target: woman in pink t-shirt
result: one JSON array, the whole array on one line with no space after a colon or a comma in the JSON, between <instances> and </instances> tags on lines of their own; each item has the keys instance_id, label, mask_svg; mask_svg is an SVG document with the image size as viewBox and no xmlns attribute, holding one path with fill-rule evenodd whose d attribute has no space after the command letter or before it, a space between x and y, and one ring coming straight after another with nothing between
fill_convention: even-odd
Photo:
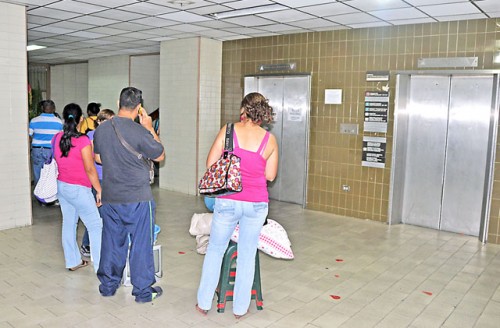
<instances>
[{"instance_id":1,"label":"woman in pink t-shirt","mask_svg":"<svg viewBox=\"0 0 500 328\"><path fill-rule=\"evenodd\" d=\"M198 303L195 309L205 316L210 309L220 274L222 260L232 233L239 223L239 231L237 269L238 273L235 278L233 302L233 313L237 319L247 313L251 298L251 288L254 277L255 259L260 232L268 213L268 200L267 181L273 181L277 175L278 165L278 146L274 136L261 127L262 123L272 123L274 113L266 98L261 93L250 93L242 100L240 108L240 122L234 124L233 136L234 154L241 158L241 173L243 190L241 192L216 198L208 248L205 257L197 297ZM221 156L224 149L226 126L224 126L217 136L210 150L206 163L208 168Z\"/></svg>"},{"instance_id":2,"label":"woman in pink t-shirt","mask_svg":"<svg viewBox=\"0 0 500 328\"><path fill-rule=\"evenodd\" d=\"M79 105L71 103L64 107L63 114L64 123L63 131L54 136L54 157L58 165L59 174L58 179L58 197L63 218L62 231L62 243L66 266L71 272L88 265L88 261L81 258L81 256L76 238L78 219L82 220L88 231L90 239L91 251L95 272L99 266L101 245L102 221L97 208L100 204L101 194L101 188L94 162L91 142L87 136L81 135L78 131L80 125L83 120L82 111ZM97 205L91 190L92 186L96 191Z\"/></svg>"}]
</instances>

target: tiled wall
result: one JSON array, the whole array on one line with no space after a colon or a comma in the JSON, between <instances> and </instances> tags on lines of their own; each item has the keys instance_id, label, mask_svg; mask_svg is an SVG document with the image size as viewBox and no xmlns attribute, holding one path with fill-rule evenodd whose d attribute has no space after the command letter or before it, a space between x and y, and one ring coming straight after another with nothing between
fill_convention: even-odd
<instances>
[{"instance_id":1,"label":"tiled wall","mask_svg":"<svg viewBox=\"0 0 500 328\"><path fill-rule=\"evenodd\" d=\"M30 225L32 220L31 203L30 171L28 133L28 112L27 89L26 18L25 7L11 4L0 3L0 59L0 70L2 74L0 81L0 97L3 101L1 109L3 125L0 131L1 154L0 159L0 178L1 182L0 191L1 204L0 209L0 230L23 226Z\"/></svg>"},{"instance_id":2,"label":"tiled wall","mask_svg":"<svg viewBox=\"0 0 500 328\"><path fill-rule=\"evenodd\" d=\"M116 111L118 107L117 102L119 99L120 91L125 87L129 87L129 56L124 55L122 56L115 56L100 58L90 59L88 63L88 102L97 102L102 104L102 108L108 108Z\"/></svg>"},{"instance_id":3,"label":"tiled wall","mask_svg":"<svg viewBox=\"0 0 500 328\"><path fill-rule=\"evenodd\" d=\"M222 42L215 40L206 39L202 38L200 44L202 57L200 55L200 79L199 83L200 87L199 93L200 105L199 111L198 148L198 176L196 180L197 182L205 172L207 155L212 145L214 137L220 129L221 80L222 62Z\"/></svg>"},{"instance_id":4,"label":"tiled wall","mask_svg":"<svg viewBox=\"0 0 500 328\"><path fill-rule=\"evenodd\" d=\"M239 103L243 95L243 75L259 74L257 67L262 64L288 63L293 62L297 64L296 72L312 73L310 150L307 195L307 208L353 217L386 222L388 218L388 211L391 159L395 77L394 73L399 70L416 70L418 57L455 57L476 56L480 59L478 69L499 69L500 65L493 62L494 56L500 49L500 19L487 19L374 28L318 32L230 41L223 43L222 112L221 122L237 120ZM365 82L366 71L387 70L392 71L389 86L391 90L389 128L387 133L363 133L364 109L364 92L370 90L380 90L385 83ZM387 137L387 163L384 169L361 167L362 135ZM488 242L500 243L500 174L496 174ZM324 89L343 89L343 103L339 105L324 105ZM360 133L354 136L339 133L339 123L359 123ZM343 184L351 185L351 191L347 193L340 190Z\"/></svg>"},{"instance_id":5,"label":"tiled wall","mask_svg":"<svg viewBox=\"0 0 500 328\"><path fill-rule=\"evenodd\" d=\"M162 42L160 56L160 97L161 137L166 148L166 157L165 164L160 167L160 187L193 195L197 194L197 183L200 173L204 171L209 145L219 127L220 117L220 87L222 46L221 42L199 38L167 41Z\"/></svg>"},{"instance_id":6,"label":"tiled wall","mask_svg":"<svg viewBox=\"0 0 500 328\"><path fill-rule=\"evenodd\" d=\"M50 67L50 98L56 103L56 111L61 115L65 105L69 103L76 103L80 105L85 112L88 101L88 63L80 63L78 64L54 65Z\"/></svg>"},{"instance_id":7,"label":"tiled wall","mask_svg":"<svg viewBox=\"0 0 500 328\"><path fill-rule=\"evenodd\" d=\"M159 108L159 78L160 56L157 54L152 55L130 56L130 85L143 91L144 104L144 108L150 113L158 108Z\"/></svg>"}]
</instances>

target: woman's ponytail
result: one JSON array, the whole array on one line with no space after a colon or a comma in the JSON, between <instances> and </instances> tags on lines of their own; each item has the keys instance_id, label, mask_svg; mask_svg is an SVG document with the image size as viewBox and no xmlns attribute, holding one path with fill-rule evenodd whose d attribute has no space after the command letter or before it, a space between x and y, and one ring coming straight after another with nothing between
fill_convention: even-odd
<instances>
[{"instance_id":1,"label":"woman's ponytail","mask_svg":"<svg viewBox=\"0 0 500 328\"><path fill-rule=\"evenodd\" d=\"M64 107L63 114L64 123L63 126L63 134L60 140L60 144L59 144L62 155L62 157L67 157L70 150L73 146L71 143L71 138L74 137L78 138L81 134L78 132L77 127L81 119L82 115L82 110L79 105L74 103L70 103Z\"/></svg>"}]
</instances>

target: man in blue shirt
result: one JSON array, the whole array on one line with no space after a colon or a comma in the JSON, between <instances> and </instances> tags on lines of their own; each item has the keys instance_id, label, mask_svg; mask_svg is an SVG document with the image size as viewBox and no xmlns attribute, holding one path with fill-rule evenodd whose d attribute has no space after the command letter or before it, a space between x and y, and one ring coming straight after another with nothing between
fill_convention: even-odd
<instances>
[{"instance_id":1,"label":"man in blue shirt","mask_svg":"<svg viewBox=\"0 0 500 328\"><path fill-rule=\"evenodd\" d=\"M52 154L52 148L51 141L54 135L61 131L63 126L61 119L55 116L55 103L51 100L44 100L41 102L42 114L32 119L29 124L29 134L31 142L31 155L33 170L34 184L36 185L40 177L40 172L46 160L50 158Z\"/></svg>"}]
</instances>

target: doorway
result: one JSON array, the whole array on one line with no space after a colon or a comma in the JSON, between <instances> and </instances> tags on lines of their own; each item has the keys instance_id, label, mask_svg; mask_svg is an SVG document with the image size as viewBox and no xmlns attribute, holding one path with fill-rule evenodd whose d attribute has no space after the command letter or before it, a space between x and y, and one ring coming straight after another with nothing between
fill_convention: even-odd
<instances>
[{"instance_id":1,"label":"doorway","mask_svg":"<svg viewBox=\"0 0 500 328\"><path fill-rule=\"evenodd\" d=\"M498 116L498 75L493 73L439 73L428 72L424 73L399 73L397 79L392 171L391 176L390 223L402 223L476 236L485 241L493 176L492 170L494 163Z\"/></svg>"},{"instance_id":2,"label":"doorway","mask_svg":"<svg viewBox=\"0 0 500 328\"><path fill-rule=\"evenodd\" d=\"M279 149L279 165L278 174L275 180L268 184L270 198L275 200L299 204L305 207L306 203L307 171L309 126L310 104L310 75L288 75L284 76L266 75L246 76L244 80L244 93L257 92L262 94L268 99L276 114L274 124L264 127L275 135Z\"/></svg>"}]
</instances>

